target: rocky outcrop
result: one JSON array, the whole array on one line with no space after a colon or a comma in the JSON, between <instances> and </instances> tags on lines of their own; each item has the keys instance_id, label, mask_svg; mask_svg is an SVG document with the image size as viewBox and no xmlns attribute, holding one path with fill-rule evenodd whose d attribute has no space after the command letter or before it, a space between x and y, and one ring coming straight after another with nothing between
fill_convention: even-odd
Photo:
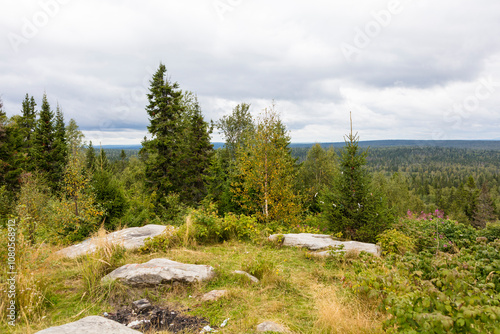
<instances>
[{"instance_id":1,"label":"rocky outcrop","mask_svg":"<svg viewBox=\"0 0 500 334\"><path fill-rule=\"evenodd\" d=\"M364 251L379 256L381 251L379 246L375 244L352 241L341 241L335 240L329 235L303 233L298 234L286 234L280 235L276 234L269 236L269 241L276 241L279 237L283 238L283 246L290 246L303 247L312 250L318 250L328 248L338 248L342 246L344 247L335 251L350 251L348 250Z\"/></svg>"},{"instance_id":2,"label":"rocky outcrop","mask_svg":"<svg viewBox=\"0 0 500 334\"><path fill-rule=\"evenodd\" d=\"M211 279L215 276L215 271L213 267L206 265L185 264L164 258L157 258L141 264L128 264L116 269L104 277L102 281L118 280L127 285L136 286L155 286L161 284L178 282L183 283L191 283L197 281L203 281Z\"/></svg>"},{"instance_id":3,"label":"rocky outcrop","mask_svg":"<svg viewBox=\"0 0 500 334\"><path fill-rule=\"evenodd\" d=\"M81 243L67 247L57 252L59 254L66 257L73 258L83 255L95 252L100 244L107 242L123 246L126 249L135 249L144 245L146 238L156 236L166 231L166 229L173 231L174 227L168 226L150 224L142 227L136 227L128 228L107 234L104 241L97 238L91 238L86 240Z\"/></svg>"},{"instance_id":4,"label":"rocky outcrop","mask_svg":"<svg viewBox=\"0 0 500 334\"><path fill-rule=\"evenodd\" d=\"M76 333L81 334L138 334L143 333L136 330L131 329L115 321L98 316L88 316L77 321L56 327L51 327L38 332L35 334L72 334Z\"/></svg>"}]
</instances>

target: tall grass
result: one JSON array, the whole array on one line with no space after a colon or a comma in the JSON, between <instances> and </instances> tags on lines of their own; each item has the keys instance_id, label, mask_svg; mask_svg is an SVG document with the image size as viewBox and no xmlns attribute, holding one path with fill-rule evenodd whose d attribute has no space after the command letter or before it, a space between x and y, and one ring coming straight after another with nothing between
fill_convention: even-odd
<instances>
[{"instance_id":1,"label":"tall grass","mask_svg":"<svg viewBox=\"0 0 500 334\"><path fill-rule=\"evenodd\" d=\"M83 286L83 293L82 298L86 298L92 301L100 301L106 298L109 294L112 287L112 283L101 283L101 279L110 272L121 265L123 262L125 250L122 246L112 243L107 237L105 229L102 226L93 237L93 242L97 247L95 252L83 256L77 259L77 264L82 278Z\"/></svg>"},{"instance_id":2,"label":"tall grass","mask_svg":"<svg viewBox=\"0 0 500 334\"><path fill-rule=\"evenodd\" d=\"M316 306L318 311L318 317L314 327L318 333L347 334L374 333L382 333L380 317L375 310L376 306L367 304L358 298L353 298L338 292L336 288L332 287L317 287L315 291Z\"/></svg>"}]
</instances>

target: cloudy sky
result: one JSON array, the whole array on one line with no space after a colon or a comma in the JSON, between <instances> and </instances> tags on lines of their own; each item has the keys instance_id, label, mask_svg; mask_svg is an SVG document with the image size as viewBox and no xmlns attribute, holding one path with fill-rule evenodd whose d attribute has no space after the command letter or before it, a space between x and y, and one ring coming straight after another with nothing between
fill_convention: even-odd
<instances>
[{"instance_id":1,"label":"cloudy sky","mask_svg":"<svg viewBox=\"0 0 500 334\"><path fill-rule=\"evenodd\" d=\"M59 102L67 120L74 118L88 139L95 144L138 144L147 133L148 118L144 110L149 80L161 61L166 65L170 79L179 83L180 88L197 94L206 120L217 120L241 102L251 103L251 112L256 116L274 100L294 142L322 142L341 141L349 128L349 111L352 111L354 128L362 140L395 139L500 139L500 2L493 0L477 2L461 0L428 1L424 0L279 1L243 0L146 0L142 1L122 0L2 0L0 8L0 94L9 116L20 113L22 101L26 93L33 95L39 105L45 91L53 109ZM214 132L213 141L221 141L220 135Z\"/></svg>"}]
</instances>

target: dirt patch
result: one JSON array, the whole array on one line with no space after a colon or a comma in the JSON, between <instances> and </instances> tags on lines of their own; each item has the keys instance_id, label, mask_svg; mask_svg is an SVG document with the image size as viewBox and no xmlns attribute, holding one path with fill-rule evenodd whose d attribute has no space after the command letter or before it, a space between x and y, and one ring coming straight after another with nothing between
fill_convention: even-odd
<instances>
[{"instance_id":1,"label":"dirt patch","mask_svg":"<svg viewBox=\"0 0 500 334\"><path fill-rule=\"evenodd\" d=\"M146 311L137 313L134 309L126 307L119 309L114 313L109 313L107 318L113 320L130 327L130 328L142 331L155 330L167 330L174 333L182 332L184 333L188 333L192 332L199 333L204 326L209 325L209 321L205 318L186 315L172 308L153 306Z\"/></svg>"}]
</instances>

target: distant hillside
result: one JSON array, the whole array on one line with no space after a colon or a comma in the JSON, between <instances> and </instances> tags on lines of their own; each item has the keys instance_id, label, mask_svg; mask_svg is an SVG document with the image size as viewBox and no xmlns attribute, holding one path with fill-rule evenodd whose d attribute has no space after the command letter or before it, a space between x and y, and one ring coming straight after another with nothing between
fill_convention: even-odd
<instances>
[{"instance_id":1,"label":"distant hillside","mask_svg":"<svg viewBox=\"0 0 500 334\"><path fill-rule=\"evenodd\" d=\"M378 140L376 141L359 141L360 147L365 148L369 147L373 149L390 148L441 148L464 149L495 151L500 151L500 140L492 140L488 141L484 140ZM142 145L103 145L107 155L111 161L119 159L122 148L128 157L137 155ZM314 145L314 143L292 143L291 146L293 155L301 160L305 159L308 149ZM340 148L344 146L345 142L333 142L329 143L320 143L321 146L325 148L331 147ZM215 149L223 147L224 143L218 142L213 143Z\"/></svg>"}]
</instances>

